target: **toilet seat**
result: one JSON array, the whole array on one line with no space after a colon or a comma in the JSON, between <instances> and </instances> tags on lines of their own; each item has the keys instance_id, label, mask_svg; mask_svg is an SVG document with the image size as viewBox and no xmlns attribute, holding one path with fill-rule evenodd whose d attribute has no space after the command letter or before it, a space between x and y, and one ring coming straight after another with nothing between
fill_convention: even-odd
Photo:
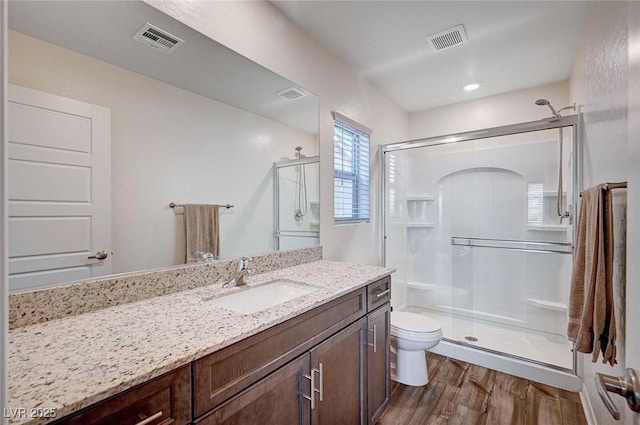
<instances>
[{"instance_id":1,"label":"toilet seat","mask_svg":"<svg viewBox=\"0 0 640 425\"><path fill-rule=\"evenodd\" d=\"M417 341L431 341L440 340L442 336L441 326L439 322L419 314L408 312L399 312L393 311L391 314L391 335L397 337Z\"/></svg>"}]
</instances>

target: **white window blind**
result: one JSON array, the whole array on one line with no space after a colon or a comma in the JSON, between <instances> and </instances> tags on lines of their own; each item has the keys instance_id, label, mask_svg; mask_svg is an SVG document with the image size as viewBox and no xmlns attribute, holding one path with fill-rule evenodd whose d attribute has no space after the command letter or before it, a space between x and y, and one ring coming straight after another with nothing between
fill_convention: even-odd
<instances>
[{"instance_id":1,"label":"white window blind","mask_svg":"<svg viewBox=\"0 0 640 425\"><path fill-rule=\"evenodd\" d=\"M369 168L370 132L364 132L364 127L353 125L346 119L342 119L338 114L334 114L334 218L336 223L351 223L368 222L370 217L369 176Z\"/></svg>"},{"instance_id":2,"label":"white window blind","mask_svg":"<svg viewBox=\"0 0 640 425\"><path fill-rule=\"evenodd\" d=\"M527 204L527 221L529 225L539 224L543 224L544 212L544 202L543 183L528 183Z\"/></svg>"}]
</instances>

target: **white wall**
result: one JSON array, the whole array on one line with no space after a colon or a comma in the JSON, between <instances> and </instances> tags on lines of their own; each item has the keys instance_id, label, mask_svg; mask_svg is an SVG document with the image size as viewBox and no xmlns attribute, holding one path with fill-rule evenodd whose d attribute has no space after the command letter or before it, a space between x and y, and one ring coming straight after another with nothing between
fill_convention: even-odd
<instances>
[{"instance_id":1,"label":"white wall","mask_svg":"<svg viewBox=\"0 0 640 425\"><path fill-rule=\"evenodd\" d=\"M639 26L637 8L632 2L599 2L592 5L585 27L582 43L575 61L570 90L571 100L576 102L584 116L583 188L602 182L628 180L630 169L637 169L638 123L630 120L630 113L637 117L638 100L629 90L631 84L638 85L637 58L635 74L629 67L629 48L628 27L638 33ZM593 408L597 424L602 425L618 423L609 414L597 395L594 383L595 372L613 375L621 375L626 362L625 357L631 350L625 350L626 341L633 335L639 335L636 326L639 315L637 311L640 300L638 296L637 282L627 279L630 284L626 296L627 315L625 327L625 305L622 285L625 279L614 279L617 305L618 353L618 365L614 368L598 363L591 363L589 356L584 356L583 373L587 395ZM633 219L637 214L639 203L637 188L631 187L629 201L629 213L627 265L637 268L638 244L638 219ZM611 395L624 417L628 410L622 397ZM639 423L638 414L629 414L626 424ZM636 9L635 22L628 17L630 8ZM640 358L636 346L634 354L637 362ZM629 157L632 147L636 154L634 158ZM630 103L635 106L637 111L629 110ZM640 363L626 365L638 368ZM635 140L631 138L632 134L630 130L635 131ZM634 230L636 237L631 237Z\"/></svg>"},{"instance_id":2,"label":"white wall","mask_svg":"<svg viewBox=\"0 0 640 425\"><path fill-rule=\"evenodd\" d=\"M293 158L295 145L302 145L306 155L317 154L316 136L304 132L129 71L41 41L17 32L10 32L9 59L9 79L11 83L111 108L112 126L112 183L113 273L181 264L184 259L184 223L182 214L176 214L168 206L169 202L184 203L230 203L236 206L231 210L221 209L221 256L252 254L273 250L273 187L272 163L283 157Z\"/></svg>"},{"instance_id":3,"label":"white wall","mask_svg":"<svg viewBox=\"0 0 640 425\"><path fill-rule=\"evenodd\" d=\"M628 83L628 157L629 164L637 164L629 168L628 211L632 211L628 216L627 238L629 242L627 246L627 282L632 282L626 289L626 299L627 323L634 324L640 323L640 309L637 308L640 303L640 264L637 260L640 256L640 213L640 167L636 166L640 163L640 2L631 2L629 6L628 21L629 32L628 37L629 76L633 76ZM640 370L640 334L635 327L629 326L630 331L626 338L626 362L628 366ZM626 424L640 425L640 414L625 409Z\"/></svg>"},{"instance_id":4,"label":"white wall","mask_svg":"<svg viewBox=\"0 0 640 425\"><path fill-rule=\"evenodd\" d=\"M150 4L237 52L313 92L320 97L321 217L321 240L324 258L372 264L379 263L379 211L377 207L379 196L379 176L377 150L377 145L407 139L408 115L362 77L358 75L267 2L216 2L198 1L186 2L178 0L145 0ZM372 129L371 146L372 154L371 192L372 221L365 225L337 226L333 225L333 180L333 124L330 111L336 111Z\"/></svg>"},{"instance_id":5,"label":"white wall","mask_svg":"<svg viewBox=\"0 0 640 425\"><path fill-rule=\"evenodd\" d=\"M409 139L416 139L462 132L507 125L547 118L551 116L550 110L546 107L534 105L535 100L542 98L548 99L556 109L569 105L569 87L568 80L554 83L468 101L437 108L411 113L409 117Z\"/></svg>"}]
</instances>

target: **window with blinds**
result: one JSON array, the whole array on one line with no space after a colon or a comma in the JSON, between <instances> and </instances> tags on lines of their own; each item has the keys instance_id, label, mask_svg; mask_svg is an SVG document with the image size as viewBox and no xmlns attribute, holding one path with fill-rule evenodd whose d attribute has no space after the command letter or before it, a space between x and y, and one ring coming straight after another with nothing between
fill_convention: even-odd
<instances>
[{"instance_id":1,"label":"window with blinds","mask_svg":"<svg viewBox=\"0 0 640 425\"><path fill-rule=\"evenodd\" d=\"M334 120L334 218L336 224L369 222L370 215L369 178L369 159L370 141L369 134L342 120L336 114Z\"/></svg>"}]
</instances>

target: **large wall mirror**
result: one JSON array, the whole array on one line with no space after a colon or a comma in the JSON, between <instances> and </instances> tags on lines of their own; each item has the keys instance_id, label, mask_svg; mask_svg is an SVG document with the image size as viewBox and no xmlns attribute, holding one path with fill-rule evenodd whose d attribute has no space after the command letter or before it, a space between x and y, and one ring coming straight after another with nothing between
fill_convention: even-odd
<instances>
[{"instance_id":1,"label":"large wall mirror","mask_svg":"<svg viewBox=\"0 0 640 425\"><path fill-rule=\"evenodd\" d=\"M16 1L9 1L9 245L11 290L20 290L112 274L161 268L185 263L185 229L181 207L170 208L169 203L233 205L219 210L220 257L257 254L280 248L311 246L319 243L318 210L318 98L310 92L241 56L140 1ZM274 238L276 229L289 231L288 240ZM106 259L90 258L102 250L108 255Z\"/></svg>"}]
</instances>

